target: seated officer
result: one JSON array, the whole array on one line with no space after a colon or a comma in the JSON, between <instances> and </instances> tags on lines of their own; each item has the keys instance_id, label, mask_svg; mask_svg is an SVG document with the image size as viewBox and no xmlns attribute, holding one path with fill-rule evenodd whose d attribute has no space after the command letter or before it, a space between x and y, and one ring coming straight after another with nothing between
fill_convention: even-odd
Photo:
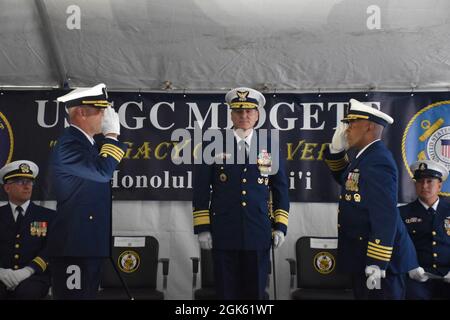
<instances>
[{"instance_id":1,"label":"seated officer","mask_svg":"<svg viewBox=\"0 0 450 320\"><path fill-rule=\"evenodd\" d=\"M32 193L33 184L39 170L36 164L30 161L18 160L4 166L0 171L0 181L3 185L9 200L8 204L0 207L0 299L38 299L47 296L50 284L50 279L47 270L46 243L48 226L54 216L54 211L34 204L30 200Z\"/></svg>"},{"instance_id":2,"label":"seated officer","mask_svg":"<svg viewBox=\"0 0 450 320\"><path fill-rule=\"evenodd\" d=\"M448 178L448 170L443 164L430 160L419 160L410 166L414 181L418 198L414 201L400 208L401 215L416 249L420 268L409 272L410 279L407 278L406 299L415 299L450 298L450 204L439 198L439 193L442 187L442 182ZM442 277L441 279L431 279L425 272Z\"/></svg>"}]
</instances>

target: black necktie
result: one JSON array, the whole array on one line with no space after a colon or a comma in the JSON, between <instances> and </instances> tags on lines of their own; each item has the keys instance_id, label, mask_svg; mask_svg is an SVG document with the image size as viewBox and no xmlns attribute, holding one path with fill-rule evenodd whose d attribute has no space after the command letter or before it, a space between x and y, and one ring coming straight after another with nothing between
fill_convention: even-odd
<instances>
[{"instance_id":1,"label":"black necktie","mask_svg":"<svg viewBox=\"0 0 450 320\"><path fill-rule=\"evenodd\" d=\"M19 231L24 217L23 216L23 208L21 206L17 206L16 209L16 210L18 213L16 221L16 230Z\"/></svg>"},{"instance_id":2,"label":"black necktie","mask_svg":"<svg viewBox=\"0 0 450 320\"><path fill-rule=\"evenodd\" d=\"M433 215L435 212L434 208L433 207L429 207L428 210L429 213Z\"/></svg>"},{"instance_id":3,"label":"black necktie","mask_svg":"<svg viewBox=\"0 0 450 320\"><path fill-rule=\"evenodd\" d=\"M241 153L242 152L244 152L245 158L246 163L248 163L248 151L247 149L248 145L245 140L241 140L239 143Z\"/></svg>"}]
</instances>

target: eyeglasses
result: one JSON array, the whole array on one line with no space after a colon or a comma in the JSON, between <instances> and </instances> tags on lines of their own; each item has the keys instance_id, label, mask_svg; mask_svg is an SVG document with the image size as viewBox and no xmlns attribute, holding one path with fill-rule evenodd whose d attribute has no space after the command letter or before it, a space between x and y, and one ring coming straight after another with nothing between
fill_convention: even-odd
<instances>
[{"instance_id":1,"label":"eyeglasses","mask_svg":"<svg viewBox=\"0 0 450 320\"><path fill-rule=\"evenodd\" d=\"M11 184L26 185L33 185L34 183L34 181L29 179L16 179L18 180L8 181L7 184Z\"/></svg>"}]
</instances>

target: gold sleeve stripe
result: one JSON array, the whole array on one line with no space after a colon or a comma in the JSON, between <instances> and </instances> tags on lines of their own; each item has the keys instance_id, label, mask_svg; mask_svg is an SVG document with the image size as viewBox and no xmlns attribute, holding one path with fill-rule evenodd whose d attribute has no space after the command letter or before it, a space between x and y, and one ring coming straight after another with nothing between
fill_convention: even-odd
<instances>
[{"instance_id":1,"label":"gold sleeve stripe","mask_svg":"<svg viewBox=\"0 0 450 320\"><path fill-rule=\"evenodd\" d=\"M391 258L391 254L387 254L376 252L370 249L369 250L368 248L367 253L369 253L376 256L388 258Z\"/></svg>"},{"instance_id":2,"label":"gold sleeve stripe","mask_svg":"<svg viewBox=\"0 0 450 320\"><path fill-rule=\"evenodd\" d=\"M103 145L101 149L110 150L115 152L121 155L124 155L125 153L122 149L114 145L106 143L106 144Z\"/></svg>"},{"instance_id":3,"label":"gold sleeve stripe","mask_svg":"<svg viewBox=\"0 0 450 320\"><path fill-rule=\"evenodd\" d=\"M197 226L201 225L210 224L210 219L209 215L205 215L205 216L198 217L194 217L194 226Z\"/></svg>"},{"instance_id":4,"label":"gold sleeve stripe","mask_svg":"<svg viewBox=\"0 0 450 320\"><path fill-rule=\"evenodd\" d=\"M367 252L367 256L373 258L377 260L386 261L390 261L390 259L380 257L372 255L368 253Z\"/></svg>"},{"instance_id":5,"label":"gold sleeve stripe","mask_svg":"<svg viewBox=\"0 0 450 320\"><path fill-rule=\"evenodd\" d=\"M39 266L42 270L44 272L46 270L47 266L46 262L40 257L38 256L36 257L32 260L32 261L39 265Z\"/></svg>"},{"instance_id":6,"label":"gold sleeve stripe","mask_svg":"<svg viewBox=\"0 0 450 320\"><path fill-rule=\"evenodd\" d=\"M275 223L281 223L287 226L288 224L288 219L284 216L280 215L276 215L278 216L275 216Z\"/></svg>"},{"instance_id":7,"label":"gold sleeve stripe","mask_svg":"<svg viewBox=\"0 0 450 320\"><path fill-rule=\"evenodd\" d=\"M193 214L195 215L203 213L209 213L209 210L197 210L199 211L194 211Z\"/></svg>"},{"instance_id":8,"label":"gold sleeve stripe","mask_svg":"<svg viewBox=\"0 0 450 320\"><path fill-rule=\"evenodd\" d=\"M349 163L347 154L343 158L336 160L331 160L325 159L325 161L330 170L335 171L339 171L344 169L348 164Z\"/></svg>"},{"instance_id":9,"label":"gold sleeve stripe","mask_svg":"<svg viewBox=\"0 0 450 320\"><path fill-rule=\"evenodd\" d=\"M383 254L392 254L392 250L385 250L374 247L369 245L368 248L368 249L372 250L376 252L379 252Z\"/></svg>"},{"instance_id":10,"label":"gold sleeve stripe","mask_svg":"<svg viewBox=\"0 0 450 320\"><path fill-rule=\"evenodd\" d=\"M105 154L108 154L115 157L115 158L120 160L121 158L122 160L122 155L117 153L116 151L107 149L105 148L106 149L102 149L101 152Z\"/></svg>"},{"instance_id":11,"label":"gold sleeve stripe","mask_svg":"<svg viewBox=\"0 0 450 320\"><path fill-rule=\"evenodd\" d=\"M390 247L377 244L370 241L368 242L369 246L373 246L373 247L382 249L387 250L388 250L392 251L393 249L393 247Z\"/></svg>"},{"instance_id":12,"label":"gold sleeve stripe","mask_svg":"<svg viewBox=\"0 0 450 320\"><path fill-rule=\"evenodd\" d=\"M101 151L101 155L103 156L107 156L108 155L112 157L118 162L122 161L121 160L121 158L116 156L117 155L112 154L108 152L103 151L102 153Z\"/></svg>"},{"instance_id":13,"label":"gold sleeve stripe","mask_svg":"<svg viewBox=\"0 0 450 320\"><path fill-rule=\"evenodd\" d=\"M285 217L287 220L289 217L287 214L283 213L277 213L273 216L277 217L280 216L281 217Z\"/></svg>"},{"instance_id":14,"label":"gold sleeve stripe","mask_svg":"<svg viewBox=\"0 0 450 320\"><path fill-rule=\"evenodd\" d=\"M283 214L288 215L290 214L286 211L282 209L276 209L274 212L275 215L279 213L285 213Z\"/></svg>"}]
</instances>

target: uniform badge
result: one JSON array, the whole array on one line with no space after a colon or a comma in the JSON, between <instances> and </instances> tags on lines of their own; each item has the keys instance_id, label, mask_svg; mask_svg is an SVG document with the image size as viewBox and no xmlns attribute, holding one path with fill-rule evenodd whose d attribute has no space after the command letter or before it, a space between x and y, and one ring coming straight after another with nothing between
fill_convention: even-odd
<instances>
[{"instance_id":1,"label":"uniform badge","mask_svg":"<svg viewBox=\"0 0 450 320\"><path fill-rule=\"evenodd\" d=\"M354 201L356 202L360 202L361 201L361 197L360 194L356 193L354 195Z\"/></svg>"},{"instance_id":2,"label":"uniform badge","mask_svg":"<svg viewBox=\"0 0 450 320\"><path fill-rule=\"evenodd\" d=\"M19 166L21 167L19 167L22 173L29 173L30 171L30 166L28 164L24 163Z\"/></svg>"},{"instance_id":3,"label":"uniform badge","mask_svg":"<svg viewBox=\"0 0 450 320\"><path fill-rule=\"evenodd\" d=\"M351 172L349 172L345 185L347 191L359 192L358 182L359 184L359 177L360 173L356 171L356 168L355 171Z\"/></svg>"},{"instance_id":4,"label":"uniform badge","mask_svg":"<svg viewBox=\"0 0 450 320\"><path fill-rule=\"evenodd\" d=\"M45 237L47 232L47 222L45 221L35 221L30 224L30 232L31 236Z\"/></svg>"},{"instance_id":5,"label":"uniform badge","mask_svg":"<svg viewBox=\"0 0 450 320\"><path fill-rule=\"evenodd\" d=\"M140 263L140 258L137 252L131 250L127 250L122 253L118 258L118 259L117 263L120 270L126 273L132 273L136 271L139 267Z\"/></svg>"},{"instance_id":6,"label":"uniform badge","mask_svg":"<svg viewBox=\"0 0 450 320\"><path fill-rule=\"evenodd\" d=\"M264 182L264 178L257 178L258 185L259 184L263 184Z\"/></svg>"},{"instance_id":7,"label":"uniform badge","mask_svg":"<svg viewBox=\"0 0 450 320\"><path fill-rule=\"evenodd\" d=\"M239 101L247 101L247 98L249 94L249 91L237 91L236 93L239 98Z\"/></svg>"},{"instance_id":8,"label":"uniform badge","mask_svg":"<svg viewBox=\"0 0 450 320\"><path fill-rule=\"evenodd\" d=\"M227 180L227 175L225 173L221 173L219 176L220 181L222 182L226 182Z\"/></svg>"},{"instance_id":9,"label":"uniform badge","mask_svg":"<svg viewBox=\"0 0 450 320\"><path fill-rule=\"evenodd\" d=\"M350 194L346 194L345 196L345 200L348 201L352 200L351 199L351 195Z\"/></svg>"},{"instance_id":10,"label":"uniform badge","mask_svg":"<svg viewBox=\"0 0 450 320\"><path fill-rule=\"evenodd\" d=\"M380 239L375 239L375 243L378 244L380 244L381 240L380 242Z\"/></svg>"},{"instance_id":11,"label":"uniform badge","mask_svg":"<svg viewBox=\"0 0 450 320\"><path fill-rule=\"evenodd\" d=\"M265 177L267 178L264 178L264 183L267 187L269 180L269 178Z\"/></svg>"},{"instance_id":12,"label":"uniform badge","mask_svg":"<svg viewBox=\"0 0 450 320\"><path fill-rule=\"evenodd\" d=\"M257 163L259 171L260 171L261 175L266 176L271 172L271 166L272 162L271 158L271 154L266 151L268 150L263 149L258 155L257 159Z\"/></svg>"},{"instance_id":13,"label":"uniform badge","mask_svg":"<svg viewBox=\"0 0 450 320\"><path fill-rule=\"evenodd\" d=\"M450 236L450 216L449 216L445 218L444 221L444 226L446 230L447 235Z\"/></svg>"},{"instance_id":14,"label":"uniform badge","mask_svg":"<svg viewBox=\"0 0 450 320\"><path fill-rule=\"evenodd\" d=\"M36 222L32 222L31 224L30 222L30 232L31 236L35 236L37 233Z\"/></svg>"},{"instance_id":15,"label":"uniform badge","mask_svg":"<svg viewBox=\"0 0 450 320\"><path fill-rule=\"evenodd\" d=\"M316 270L317 271L322 274L328 274L332 272L334 270L335 266L335 260L333 256L333 255L328 252L320 252L315 255L313 262L314 266Z\"/></svg>"}]
</instances>

